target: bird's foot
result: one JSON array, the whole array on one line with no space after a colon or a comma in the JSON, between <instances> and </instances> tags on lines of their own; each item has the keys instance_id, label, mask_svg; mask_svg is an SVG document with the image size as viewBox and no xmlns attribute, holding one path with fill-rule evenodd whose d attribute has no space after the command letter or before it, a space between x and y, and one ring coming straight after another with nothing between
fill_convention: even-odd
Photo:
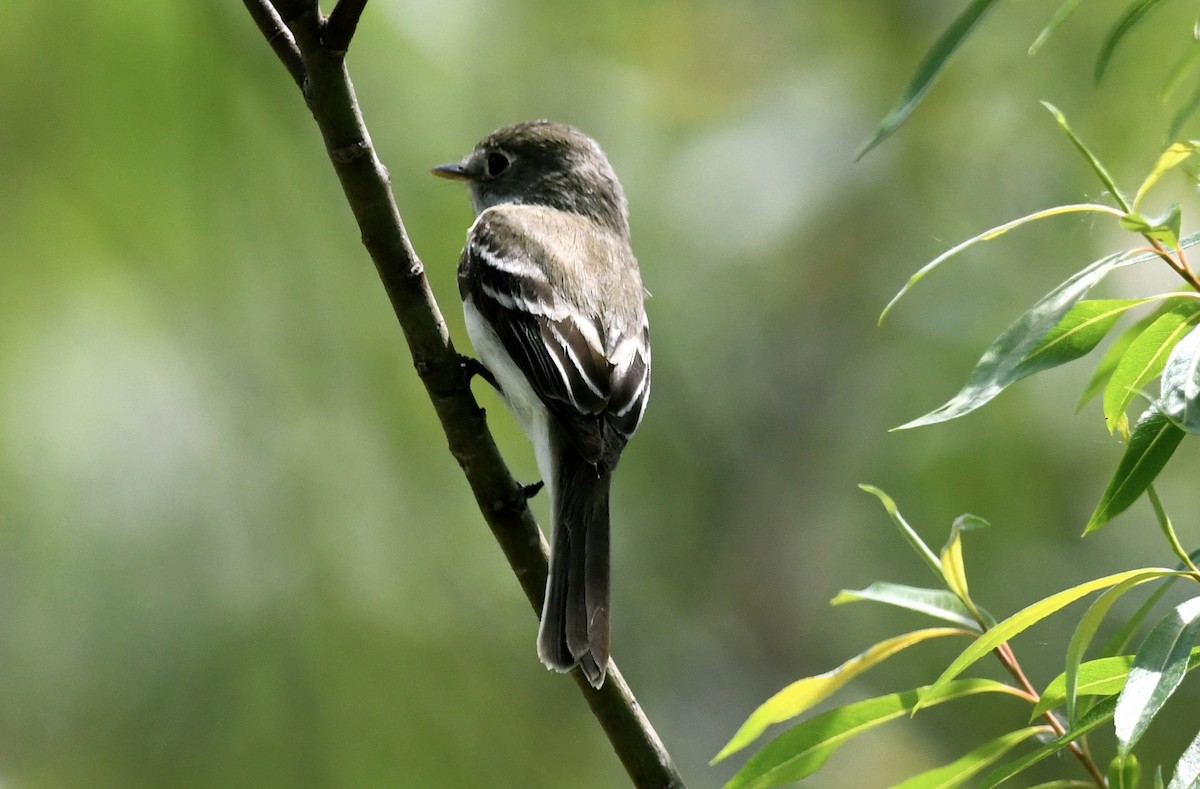
<instances>
[{"instance_id":1,"label":"bird's foot","mask_svg":"<svg viewBox=\"0 0 1200 789\"><path fill-rule=\"evenodd\" d=\"M487 382L498 391L502 391L501 387L493 374L477 359L464 355L460 355L459 360L468 382L473 377L478 376Z\"/></svg>"}]
</instances>

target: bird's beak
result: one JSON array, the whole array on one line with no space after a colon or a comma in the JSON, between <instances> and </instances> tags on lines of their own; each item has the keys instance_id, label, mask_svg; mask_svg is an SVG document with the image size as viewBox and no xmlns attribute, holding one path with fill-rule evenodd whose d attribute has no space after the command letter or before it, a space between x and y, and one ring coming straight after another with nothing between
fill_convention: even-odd
<instances>
[{"instance_id":1,"label":"bird's beak","mask_svg":"<svg viewBox=\"0 0 1200 789\"><path fill-rule=\"evenodd\" d=\"M466 180L471 177L461 162L455 162L436 166L430 171L433 175L451 180Z\"/></svg>"}]
</instances>

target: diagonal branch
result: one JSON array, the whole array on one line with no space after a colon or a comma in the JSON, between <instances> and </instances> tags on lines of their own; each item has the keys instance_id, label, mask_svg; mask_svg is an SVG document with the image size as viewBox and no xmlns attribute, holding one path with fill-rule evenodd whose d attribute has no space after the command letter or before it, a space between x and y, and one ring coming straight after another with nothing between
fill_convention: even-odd
<instances>
[{"instance_id":1,"label":"diagonal branch","mask_svg":"<svg viewBox=\"0 0 1200 789\"><path fill-rule=\"evenodd\" d=\"M306 75L300 52L290 32L283 22L275 8L268 0L244 0L244 4L261 32L303 93L306 89L305 85Z\"/></svg>"},{"instance_id":2,"label":"diagonal branch","mask_svg":"<svg viewBox=\"0 0 1200 789\"><path fill-rule=\"evenodd\" d=\"M447 438L450 451L461 466L482 513L535 611L540 611L547 573L546 543L526 504L524 492L504 464L469 385L471 373L454 347L419 260L407 236L390 187L387 171L378 159L365 126L343 58L363 1L341 0L349 28L339 50L328 47L326 24L313 0L276 0L273 8L267 0L243 0L269 42L303 90L349 204L402 329L418 373L425 386ZM614 663L610 664L609 678L600 690L593 690L577 669L572 675L636 787L648 789L684 789L684 781ZM294 49L276 43L289 28Z\"/></svg>"}]
</instances>

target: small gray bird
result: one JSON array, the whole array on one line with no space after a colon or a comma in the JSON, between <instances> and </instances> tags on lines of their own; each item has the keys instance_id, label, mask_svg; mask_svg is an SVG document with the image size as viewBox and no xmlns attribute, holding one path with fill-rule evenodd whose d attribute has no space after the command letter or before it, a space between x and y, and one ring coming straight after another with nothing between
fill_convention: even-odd
<instances>
[{"instance_id":1,"label":"small gray bird","mask_svg":"<svg viewBox=\"0 0 1200 789\"><path fill-rule=\"evenodd\" d=\"M578 664L592 687L601 687L610 655L609 497L611 477L624 447L642 420L650 389L651 356L643 286L630 244L626 197L604 153L594 140L570 126L544 120L505 126L486 137L461 161L436 167L433 174L467 183L476 217L459 260L458 280L467 330L481 363L492 373L506 403L531 440L551 505L553 531L549 576L537 642L539 657L547 667L564 673Z\"/></svg>"}]
</instances>

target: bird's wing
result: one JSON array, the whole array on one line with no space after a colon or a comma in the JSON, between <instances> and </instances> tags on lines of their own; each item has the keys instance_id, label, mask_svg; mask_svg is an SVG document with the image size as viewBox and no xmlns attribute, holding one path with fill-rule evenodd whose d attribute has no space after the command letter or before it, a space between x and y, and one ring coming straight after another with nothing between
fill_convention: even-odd
<instances>
[{"instance_id":1,"label":"bird's wing","mask_svg":"<svg viewBox=\"0 0 1200 789\"><path fill-rule=\"evenodd\" d=\"M649 388L649 354L644 323L633 336L607 337L597 308L567 294L573 289L563 289L563 263L554 250L529 233L527 224L518 232L493 211L487 211L473 225L459 264L459 288L464 300L470 297L478 313L487 321L534 390L590 462L612 465L640 420Z\"/></svg>"}]
</instances>

